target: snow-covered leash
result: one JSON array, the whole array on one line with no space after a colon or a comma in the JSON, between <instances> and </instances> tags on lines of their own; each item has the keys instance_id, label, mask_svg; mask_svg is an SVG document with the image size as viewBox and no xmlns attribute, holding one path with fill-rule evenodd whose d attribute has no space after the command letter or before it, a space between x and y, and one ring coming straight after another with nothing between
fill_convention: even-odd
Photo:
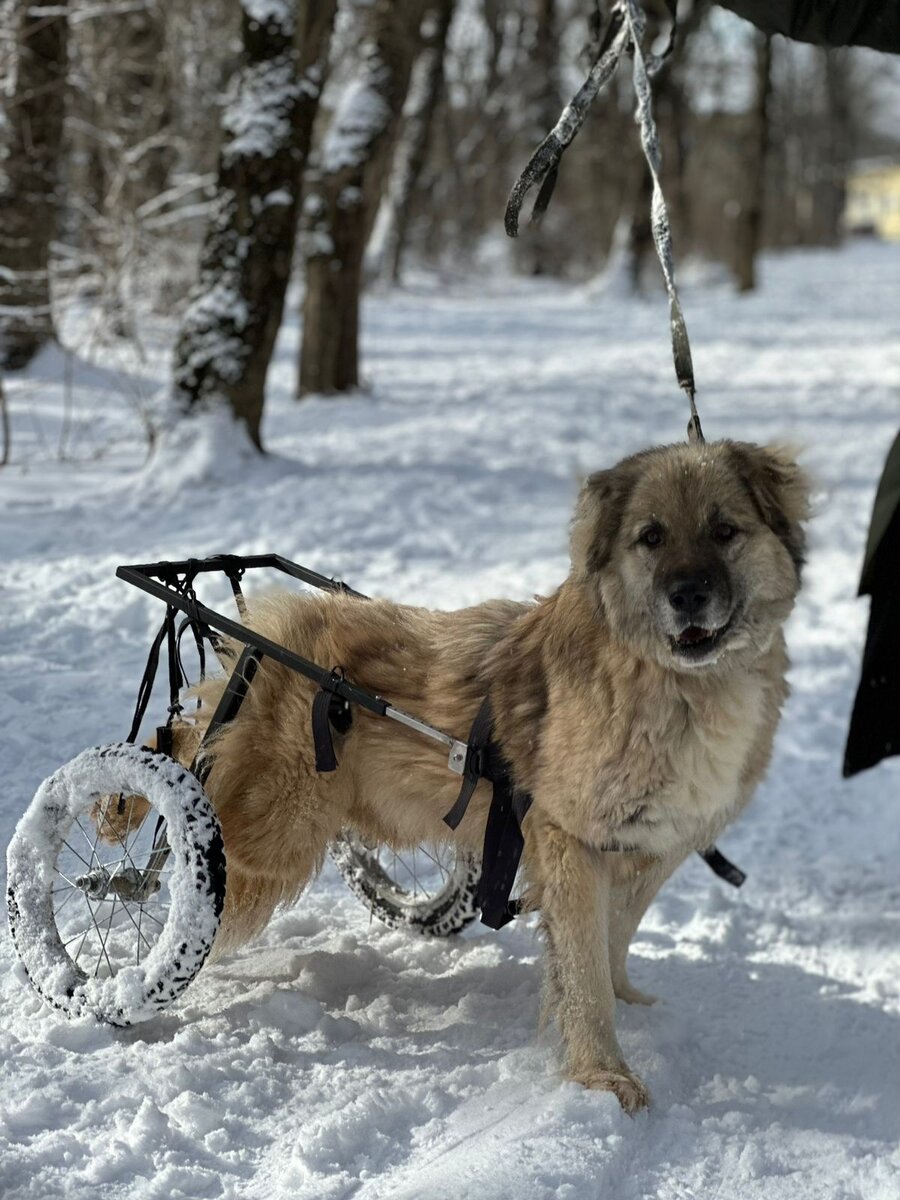
<instances>
[{"instance_id":1,"label":"snow-covered leash","mask_svg":"<svg viewBox=\"0 0 900 1200\"><path fill-rule=\"evenodd\" d=\"M678 385L687 393L690 409L688 435L689 441L704 442L703 435L695 400L696 391L688 333L676 286L670 222L659 176L661 159L658 134L652 110L651 78L657 73L672 49L677 28L676 15L677 0L665 0L672 19L669 42L661 55L647 54L642 45L646 30L646 17L638 0L615 0L607 30L587 78L571 101L566 105L555 127L543 140L512 188L505 213L505 229L510 238L518 235L520 210L527 194L540 181L541 187L532 210L531 221L538 222L546 210L554 189L562 156L580 129L590 106L612 77L624 51L632 54L632 75L636 98L635 118L640 128L641 146L652 178L651 227L669 301L672 353Z\"/></svg>"}]
</instances>

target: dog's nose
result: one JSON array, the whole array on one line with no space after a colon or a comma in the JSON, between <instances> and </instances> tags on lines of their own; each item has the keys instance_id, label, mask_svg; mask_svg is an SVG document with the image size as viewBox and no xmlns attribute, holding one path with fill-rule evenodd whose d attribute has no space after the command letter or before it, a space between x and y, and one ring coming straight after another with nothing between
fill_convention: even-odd
<instances>
[{"instance_id":1,"label":"dog's nose","mask_svg":"<svg viewBox=\"0 0 900 1200\"><path fill-rule=\"evenodd\" d=\"M676 579L669 587L668 596L670 605L679 615L690 619L699 615L705 608L709 601L712 589L710 578L702 576Z\"/></svg>"}]
</instances>

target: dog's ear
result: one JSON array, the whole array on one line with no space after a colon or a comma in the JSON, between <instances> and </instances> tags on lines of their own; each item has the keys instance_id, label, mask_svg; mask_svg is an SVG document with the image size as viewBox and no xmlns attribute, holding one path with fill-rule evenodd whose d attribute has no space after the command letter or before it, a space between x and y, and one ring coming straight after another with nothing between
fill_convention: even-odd
<instances>
[{"instance_id":1,"label":"dog's ear","mask_svg":"<svg viewBox=\"0 0 900 1200\"><path fill-rule=\"evenodd\" d=\"M594 473L586 480L581 489L570 529L570 553L574 576L584 578L602 569L609 560L615 539L619 530L627 501L634 484L635 472L631 460L625 460L612 468Z\"/></svg>"},{"instance_id":2,"label":"dog's ear","mask_svg":"<svg viewBox=\"0 0 900 1200\"><path fill-rule=\"evenodd\" d=\"M730 449L742 482L754 504L760 517L784 544L799 574L804 561L806 540L803 525L810 515L811 481L806 473L796 462L790 449L779 446L759 446L747 443L730 443Z\"/></svg>"}]
</instances>

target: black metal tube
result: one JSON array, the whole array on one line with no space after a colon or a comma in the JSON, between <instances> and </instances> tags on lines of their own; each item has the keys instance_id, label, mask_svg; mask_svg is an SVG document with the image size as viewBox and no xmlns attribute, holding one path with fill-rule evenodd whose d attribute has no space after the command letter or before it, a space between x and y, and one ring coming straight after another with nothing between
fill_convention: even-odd
<instances>
[{"instance_id":1,"label":"black metal tube","mask_svg":"<svg viewBox=\"0 0 900 1200\"><path fill-rule=\"evenodd\" d=\"M167 562L119 567L116 573L119 578L176 608L190 617L197 618L210 627L233 638L312 680L324 689L379 715L383 715L389 706L388 701L338 676L239 623L228 618L176 590L174 583L179 575L218 570L226 573L236 567L274 567L305 581L320 580L312 585L334 591L341 590L353 595L360 596L338 581L331 580L274 555L243 557L227 556L174 563ZM173 583L157 582L158 579L171 579Z\"/></svg>"},{"instance_id":2,"label":"black metal tube","mask_svg":"<svg viewBox=\"0 0 900 1200\"><path fill-rule=\"evenodd\" d=\"M360 598L366 597L342 581L327 577L275 554L249 556L227 555L217 555L205 558L129 565L118 568L117 575L122 578L127 578L122 572L136 572L145 577L174 582L180 575L214 572L232 573L237 570L243 571L263 568L279 570L292 577L322 590L337 591Z\"/></svg>"}]
</instances>

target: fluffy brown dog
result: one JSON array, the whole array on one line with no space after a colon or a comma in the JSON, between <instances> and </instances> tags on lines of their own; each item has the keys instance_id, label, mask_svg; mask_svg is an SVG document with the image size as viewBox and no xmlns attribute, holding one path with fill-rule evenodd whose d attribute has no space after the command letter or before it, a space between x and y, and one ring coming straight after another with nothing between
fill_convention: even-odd
<instances>
[{"instance_id":1,"label":"fluffy brown dog","mask_svg":"<svg viewBox=\"0 0 900 1200\"><path fill-rule=\"evenodd\" d=\"M657 889L692 850L706 848L747 803L766 766L786 689L783 626L798 591L809 487L800 469L780 450L730 442L649 449L587 479L571 530L571 574L554 594L533 604L495 601L447 613L337 595L272 596L253 607L250 622L265 635L325 667L342 666L348 678L463 740L485 694L491 697L497 738L518 786L534 796L524 827L529 904L539 910L546 947L546 1010L560 1021L569 1079L614 1092L627 1111L647 1104L648 1092L624 1061L614 1030L615 1001L652 1002L631 986L625 968L629 943ZM336 740L339 769L317 776L309 726L314 686L286 668L264 659L237 720L214 740L208 790L222 823L228 863L228 895L218 950L241 943L263 927L277 903L295 898L320 868L328 842L346 825L372 839L403 847L455 838L465 848L480 850L490 794L483 782L454 836L442 822L460 785L440 750L414 733L357 709L350 732ZM208 712L222 683L207 686Z\"/></svg>"}]
</instances>

